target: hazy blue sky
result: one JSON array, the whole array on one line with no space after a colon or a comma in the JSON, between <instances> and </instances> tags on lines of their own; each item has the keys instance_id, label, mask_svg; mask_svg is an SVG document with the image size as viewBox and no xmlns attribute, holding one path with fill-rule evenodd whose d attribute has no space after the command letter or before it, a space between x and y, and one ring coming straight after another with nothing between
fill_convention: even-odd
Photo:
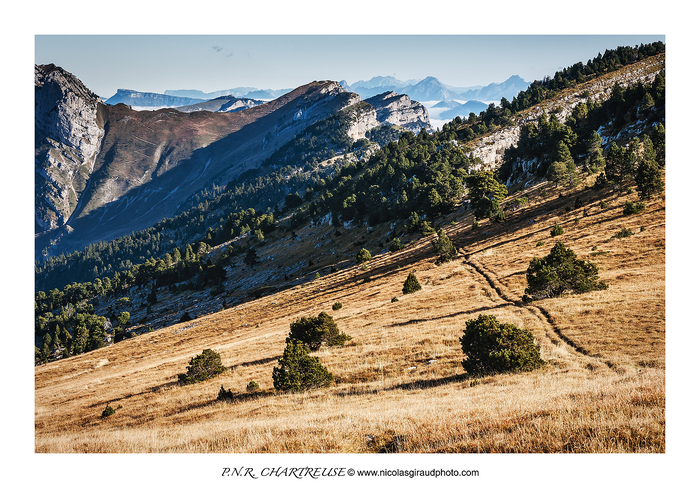
<instances>
[{"instance_id":1,"label":"hazy blue sky","mask_svg":"<svg viewBox=\"0 0 700 488\"><path fill-rule=\"evenodd\" d=\"M268 36L132 35L101 36L83 35L37 35L35 39L35 63L40 64L54 63L76 75L91 90L104 97L110 97L120 88L159 93L174 89L198 89L206 92L244 86L260 88L293 88L314 80L345 80L349 83L389 75L405 80L434 76L444 83L455 86L469 86L500 82L516 74L529 81L542 78L579 61L585 62L606 49L664 40L664 35L584 36L534 35L520 36L481 35L477 36L391 35L371 36L367 35L335 36L313 35Z\"/></svg>"}]
</instances>

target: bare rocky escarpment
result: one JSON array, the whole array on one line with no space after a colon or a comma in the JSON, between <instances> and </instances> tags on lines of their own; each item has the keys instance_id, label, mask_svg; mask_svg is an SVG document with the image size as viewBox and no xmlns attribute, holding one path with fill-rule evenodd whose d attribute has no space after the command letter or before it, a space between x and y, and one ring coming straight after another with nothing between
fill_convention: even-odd
<instances>
[{"instance_id":1,"label":"bare rocky escarpment","mask_svg":"<svg viewBox=\"0 0 700 488\"><path fill-rule=\"evenodd\" d=\"M601 102L608 99L612 93L613 87L617 84L624 88L639 82L646 83L653 81L654 77L665 68L665 58L663 54L649 59L639 64L622 68L611 76L601 77L588 83L584 83L571 93L547 102L538 105L537 109L530 112L524 117L516 120L515 126L502 129L494 133L475 141L467 151L482 160L483 169L494 170L500 166L506 149L518 143L521 127L527 123L537 123L539 117L543 114L549 116L554 112L559 121L563 122L571 115L573 110L579 103L586 102L589 98L595 101ZM532 168L524 167L525 173Z\"/></svg>"},{"instance_id":2,"label":"bare rocky escarpment","mask_svg":"<svg viewBox=\"0 0 700 488\"><path fill-rule=\"evenodd\" d=\"M73 75L54 65L36 66L36 205L37 251L51 254L71 251L100 240L107 240L150 226L163 219L175 215L181 203L209 184L225 185L245 171L259 166L262 161L309 126L352 106L357 106L350 136L357 139L377 125L400 125L415 131L430 127L426 109L407 97L391 94L375 99L375 107L363 103L359 95L345 91L339 83L332 81L315 81L291 91L274 100L237 111L214 112L206 109L186 112L172 108L150 111L137 111L125 104L105 105Z\"/></svg>"},{"instance_id":3,"label":"bare rocky escarpment","mask_svg":"<svg viewBox=\"0 0 700 488\"><path fill-rule=\"evenodd\" d=\"M89 90L73 75L54 65L35 66L35 118L36 122L35 157L36 182L35 201L36 209L35 218L37 230L50 230L66 223L76 209L80 196L87 185L105 133L99 115L100 98Z\"/></svg>"}]
</instances>

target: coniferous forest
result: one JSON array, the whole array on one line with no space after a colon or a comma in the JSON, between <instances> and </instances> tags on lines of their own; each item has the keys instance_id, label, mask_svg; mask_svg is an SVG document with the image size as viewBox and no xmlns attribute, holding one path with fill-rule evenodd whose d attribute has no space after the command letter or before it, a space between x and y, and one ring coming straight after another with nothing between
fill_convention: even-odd
<instances>
[{"instance_id":1,"label":"coniferous forest","mask_svg":"<svg viewBox=\"0 0 700 488\"><path fill-rule=\"evenodd\" d=\"M116 311L109 317L95 316L92 300L105 296L121 297L132 286L154 290L184 283L197 290L215 286L225 280L227 259L248 249L232 244L216 263L204 257L209 250L244 235L264 246L265 236L280 228L293 231L304 223L329 217L336 229L348 222L363 222L370 226L401 219L411 231L435 232L431 222L460 205L470 205L477 217L500 221L507 217L500 203L508 194L507 185L529 169L563 187L576 185L578 174L600 173L596 184L623 186L636 183L643 198L659 191L659 170L665 166L665 80L662 72L652 83L613 88L610 98L602 102L584 98L564 122L552 114L522 126L518 144L507 150L498 172L480 170L481 161L462 149L461 145L501 128L513 126L515 115L565 90L665 50L663 43L611 49L585 63L578 63L535 83L510 101L503 99L499 107L492 104L483 113L453 120L434 133L399 132L395 127L372 131L369 138L353 143L347 134L348 113L340 113L310 127L267 159L259 168L244 173L224 187L214 187L183 204L178 215L108 242L93 243L81 251L49 257L35 264L35 341L37 360L46 362L58 348L65 357L106 346L107 340L104 324L108 319L115 328L114 341L126 339L123 330L130 318ZM606 152L597 130L604 126L615 129L638 120L649 126L649 133L640 139L612 142Z\"/></svg>"}]
</instances>

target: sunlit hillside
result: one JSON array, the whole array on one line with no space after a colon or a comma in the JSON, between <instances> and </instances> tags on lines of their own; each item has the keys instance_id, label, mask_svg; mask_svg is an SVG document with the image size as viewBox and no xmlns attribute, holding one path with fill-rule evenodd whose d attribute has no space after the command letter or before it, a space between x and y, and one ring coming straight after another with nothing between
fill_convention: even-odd
<instances>
[{"instance_id":1,"label":"sunlit hillside","mask_svg":"<svg viewBox=\"0 0 700 488\"><path fill-rule=\"evenodd\" d=\"M665 202L663 194L646 201L646 208L639 214L623 215L623 204L634 196L593 188L594 175L570 191L542 182L508 198L528 197L528 203L509 215L504 224L483 222L478 229L472 228L473 215L462 208L441 220L459 252L454 260L437 266L431 235L415 241L402 250L375 256L364 268L352 266L280 292L84 354L36 367L36 452L344 452L664 452L666 448L665 395ZM472 377L463 370L460 341L465 321L486 313L533 332L546 365L532 372ZM292 320L326 311L352 339L341 347L324 347L314 354L335 378L331 387L297 394L276 393L271 372L280 359ZM527 285L525 272L532 258L545 256L559 239L580 257L595 263L608 290L521 303ZM218 351L227 370L212 380L185 387L177 382L177 375L184 372L190 359L208 348ZM414 294L402 295L403 281L414 270L423 289ZM234 392L233 401L216 401L221 386ZM363 237L372 240L389 230L386 223ZM555 223L564 227L564 234L553 238L549 233ZM256 392L245 391L251 379L262 387ZM112 416L101 417L108 404L117 410ZM624 227L633 233L627 237L615 237Z\"/></svg>"}]
</instances>

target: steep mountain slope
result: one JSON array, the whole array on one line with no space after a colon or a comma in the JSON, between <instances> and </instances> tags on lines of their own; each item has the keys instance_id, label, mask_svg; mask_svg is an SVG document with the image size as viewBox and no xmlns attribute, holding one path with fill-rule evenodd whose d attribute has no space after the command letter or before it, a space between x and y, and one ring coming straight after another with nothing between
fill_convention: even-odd
<instances>
[{"instance_id":1,"label":"steep mountain slope","mask_svg":"<svg viewBox=\"0 0 700 488\"><path fill-rule=\"evenodd\" d=\"M375 107L377 121L382 125L394 125L399 126L416 133L423 129L430 130L430 123L427 109L422 105L416 101L411 100L409 96L389 91L367 99L365 101Z\"/></svg>"},{"instance_id":2,"label":"steep mountain slope","mask_svg":"<svg viewBox=\"0 0 700 488\"><path fill-rule=\"evenodd\" d=\"M182 203L208 185L225 185L242 173L255 167L307 127L361 101L357 94L344 91L336 81L312 82L264 105L251 100L225 99L181 109L164 109L156 111L135 111L123 104L106 105L93 95L84 103L81 98L87 91L74 77L64 74L75 83L63 83L71 97L92 110L76 115L72 112L65 116L69 141L77 141L87 153L62 157L75 159L72 165L57 162L51 144L62 141L63 133L42 135L52 123L50 107L63 107L65 98L54 97L45 89L37 95L37 150L37 172L48 175L37 183L37 202L50 201L53 206L37 205L37 220L44 229L51 230L38 236L36 250L55 254L80 248L89 243L113 238L146 227L174 214ZM403 96L376 100L379 119L376 110L359 119L354 129L362 138L367 130L383 124L398 124L415 131L430 127L425 108ZM73 127L88 126L93 141L88 144L85 137L69 137ZM38 77L42 72L37 68L37 92L45 85ZM245 110L230 112L236 105L251 106ZM217 113L199 109L206 106L222 111ZM59 68L53 68L55 72L66 73Z\"/></svg>"},{"instance_id":3,"label":"steep mountain slope","mask_svg":"<svg viewBox=\"0 0 700 488\"><path fill-rule=\"evenodd\" d=\"M100 99L71 74L54 65L35 66L35 216L36 232L52 230L66 223L76 209L81 196L87 186L99 152L104 134L104 124Z\"/></svg>"},{"instance_id":4,"label":"steep mountain slope","mask_svg":"<svg viewBox=\"0 0 700 488\"><path fill-rule=\"evenodd\" d=\"M466 144L465 149L482 160L484 169L494 170L500 167L506 150L510 147L518 144L522 127L528 124L537 122L540 116L550 117L554 115L560 122L565 122L572 114L575 107L583 102L601 102L610 98L616 85L623 87L630 87L640 83L650 83L657 74L665 70L665 54L660 54L604 75L566 90L554 99L546 101L516 116L512 126L500 128L496 131ZM517 165L519 169L518 182L521 184L531 178L533 169L531 161L520 161ZM600 135L610 138L616 137L619 131L608 127L600 127ZM515 177L508 185L516 185Z\"/></svg>"},{"instance_id":5,"label":"steep mountain slope","mask_svg":"<svg viewBox=\"0 0 700 488\"><path fill-rule=\"evenodd\" d=\"M549 182L512 197L528 197L530 204L514 212L505 224L487 224L473 231L471 214L463 209L444 217L444 225L460 251L456 260L436 267L430 237L404 236L418 239L404 250L375 257L363 268L346 257L335 257L336 263L346 260L348 267L313 280L309 274L288 290L259 289L268 295L79 356L36 367L36 450L46 452L376 452L391 446L392 452L665 452L664 199L655 198L641 215L623 216L624 199L609 190L592 192L587 185L560 197ZM473 379L464 372L459 341L465 321L481 314L490 314L533 332L548 366L540 370L520 375L494 374ZM336 378L332 388L300 394L275 394L271 377L293 320L322 313L327 311L353 340L344 347L324 348L315 354ZM554 222L565 226L564 242L580 256L595 261L609 290L544 300L528 305L521 303L528 260L545 255L556 240L549 235ZM304 260L302 250L330 240L332 226L308 226L260 254L261 264L242 275L266 285L291 250L299 253L292 258ZM220 378L183 387L175 381L190 359L207 347L220 353L227 370ZM345 246L360 239L379 242L390 229L388 225L344 230L329 246ZM166 289L158 297L158 313L179 317L188 306ZM401 295L402 281L414 269L424 289L412 295ZM234 402L216 401L220 385L233 391ZM572 213L562 211L578 197L589 203ZM636 233L627 239L610 239L624 225ZM123 407L108 419L100 416L106 405ZM246 386L253 379L262 391L247 394ZM343 303L339 312L330 310L335 302Z\"/></svg>"},{"instance_id":6,"label":"steep mountain slope","mask_svg":"<svg viewBox=\"0 0 700 488\"><path fill-rule=\"evenodd\" d=\"M244 170L254 166L305 127L343 108L359 101L359 96L345 92L335 82L313 82L269 103L240 112L230 113L195 112L185 113L172 109L163 109L155 112L135 111L124 105L102 106L105 133L88 188L81 196L77 211L70 219L72 233L63 237L60 249L76 248L89 242L112 238L152 224L174 213L182 201L216 178L224 184Z\"/></svg>"}]
</instances>

